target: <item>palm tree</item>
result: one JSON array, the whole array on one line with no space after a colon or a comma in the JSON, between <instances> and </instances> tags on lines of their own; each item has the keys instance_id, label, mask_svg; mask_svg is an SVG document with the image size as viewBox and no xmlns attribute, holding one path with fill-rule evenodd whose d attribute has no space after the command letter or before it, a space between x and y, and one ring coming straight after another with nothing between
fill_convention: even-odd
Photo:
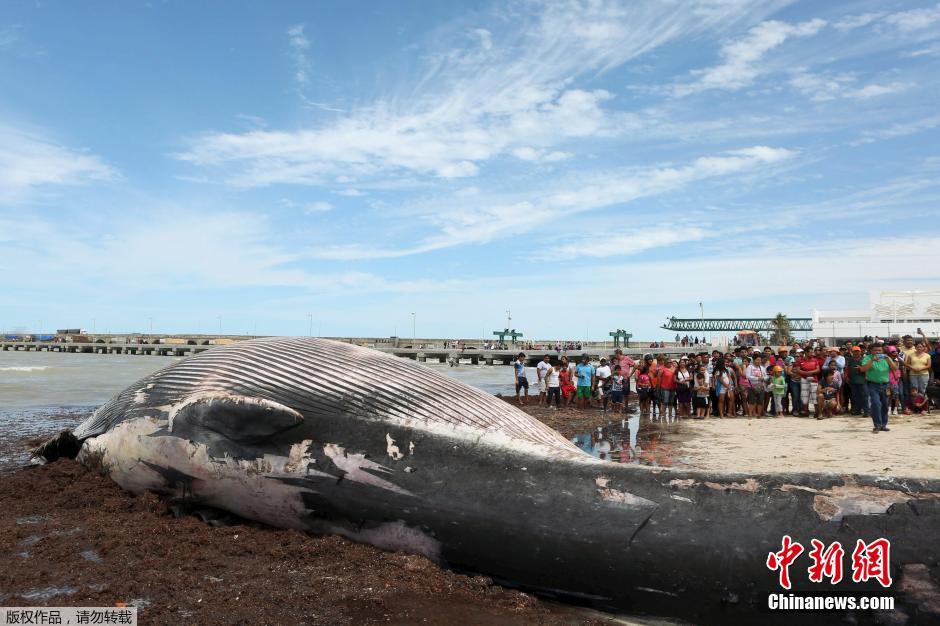
<instances>
[{"instance_id":1,"label":"palm tree","mask_svg":"<svg viewBox=\"0 0 940 626\"><path fill-rule=\"evenodd\" d=\"M791 329L790 323L786 315L778 313L772 321L771 326L773 329L770 342L775 345L788 345L792 342Z\"/></svg>"}]
</instances>

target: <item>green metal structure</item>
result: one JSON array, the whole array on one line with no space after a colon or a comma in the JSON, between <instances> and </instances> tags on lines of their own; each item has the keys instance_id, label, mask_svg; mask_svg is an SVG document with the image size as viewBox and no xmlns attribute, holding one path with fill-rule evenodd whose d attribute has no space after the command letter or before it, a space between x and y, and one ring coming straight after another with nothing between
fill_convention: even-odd
<instances>
[{"instance_id":1,"label":"green metal structure","mask_svg":"<svg viewBox=\"0 0 940 626\"><path fill-rule=\"evenodd\" d=\"M632 335L632 334L622 329L618 329L609 333L609 336L613 337L614 347L620 347L621 343L620 344L621 338L623 341L623 345L627 346Z\"/></svg>"},{"instance_id":2,"label":"green metal structure","mask_svg":"<svg viewBox=\"0 0 940 626\"><path fill-rule=\"evenodd\" d=\"M662 325L663 329L681 332L691 331L716 332L749 330L759 332L771 332L776 330L774 325L775 318L683 318L669 317L666 324ZM812 332L812 318L787 318L791 332Z\"/></svg>"}]
</instances>

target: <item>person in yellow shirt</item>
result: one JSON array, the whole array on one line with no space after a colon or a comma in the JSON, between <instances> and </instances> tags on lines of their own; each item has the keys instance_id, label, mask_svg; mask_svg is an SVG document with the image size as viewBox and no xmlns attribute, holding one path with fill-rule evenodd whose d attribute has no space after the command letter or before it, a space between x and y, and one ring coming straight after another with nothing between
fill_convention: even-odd
<instances>
[{"instance_id":1,"label":"person in yellow shirt","mask_svg":"<svg viewBox=\"0 0 940 626\"><path fill-rule=\"evenodd\" d=\"M931 364L931 356L928 354L925 342L919 342L916 346L914 352L908 355L904 362L904 366L909 375L910 385L911 390L916 390L921 394L925 393L930 378Z\"/></svg>"}]
</instances>

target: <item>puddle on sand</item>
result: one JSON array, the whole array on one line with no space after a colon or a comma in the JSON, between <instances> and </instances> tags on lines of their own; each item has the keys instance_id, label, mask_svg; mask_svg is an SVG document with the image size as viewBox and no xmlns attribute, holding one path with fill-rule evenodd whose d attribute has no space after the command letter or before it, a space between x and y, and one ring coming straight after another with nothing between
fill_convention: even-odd
<instances>
[{"instance_id":1,"label":"puddle on sand","mask_svg":"<svg viewBox=\"0 0 940 626\"><path fill-rule=\"evenodd\" d=\"M599 426L591 431L580 433L571 438L572 442L585 452L599 458L620 463L629 463L663 467L669 467L686 464L684 459L675 455L679 443L678 422L653 421L650 417L637 414L612 415L610 422L605 426Z\"/></svg>"}]
</instances>

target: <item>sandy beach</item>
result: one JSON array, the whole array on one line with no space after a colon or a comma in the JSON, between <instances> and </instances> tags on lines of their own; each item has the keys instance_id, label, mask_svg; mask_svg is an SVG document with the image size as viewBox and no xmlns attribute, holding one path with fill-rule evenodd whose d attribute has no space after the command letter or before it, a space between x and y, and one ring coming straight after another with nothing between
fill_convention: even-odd
<instances>
[{"instance_id":1,"label":"sandy beach","mask_svg":"<svg viewBox=\"0 0 940 626\"><path fill-rule=\"evenodd\" d=\"M858 416L843 416L820 420L794 417L770 418L737 418L694 420L683 420L677 433L676 454L692 467L707 470L757 473L783 471L829 472L843 474L867 474L899 477L940 478L940 414L921 416L891 416L890 432L873 433L870 419Z\"/></svg>"}]
</instances>

